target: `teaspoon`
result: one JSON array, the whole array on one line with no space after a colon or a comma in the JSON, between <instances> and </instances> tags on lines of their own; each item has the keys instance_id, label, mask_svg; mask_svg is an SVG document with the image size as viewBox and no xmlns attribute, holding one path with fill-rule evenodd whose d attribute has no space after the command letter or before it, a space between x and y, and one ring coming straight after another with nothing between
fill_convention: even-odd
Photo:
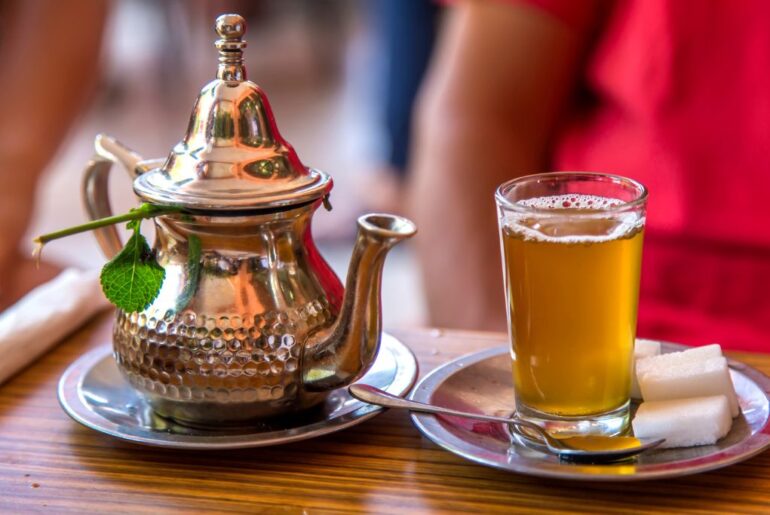
<instances>
[{"instance_id":1,"label":"teaspoon","mask_svg":"<svg viewBox=\"0 0 770 515\"><path fill-rule=\"evenodd\" d=\"M566 459L585 461L616 461L633 456L659 445L665 441L664 439L643 439L627 436L610 436L592 435L557 438L551 435L537 424L516 417L508 418L459 411L400 398L370 385L354 384L347 388L352 396L361 401L389 408L398 408L418 412L454 416L500 423L513 426L520 430L524 429L532 431L538 435L549 452Z\"/></svg>"}]
</instances>

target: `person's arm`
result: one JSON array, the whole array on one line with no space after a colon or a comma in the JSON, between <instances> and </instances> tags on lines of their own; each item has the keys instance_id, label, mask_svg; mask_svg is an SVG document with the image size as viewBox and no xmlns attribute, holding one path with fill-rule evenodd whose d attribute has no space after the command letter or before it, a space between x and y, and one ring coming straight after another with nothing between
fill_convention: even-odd
<instances>
[{"instance_id":1,"label":"person's arm","mask_svg":"<svg viewBox=\"0 0 770 515\"><path fill-rule=\"evenodd\" d=\"M0 47L0 177L0 309L13 301L36 283L48 278L55 270L35 272L29 256L19 256L18 247L32 214L37 179L55 154L73 121L85 106L96 83L103 27L109 2L102 0L86 0L53 2L46 0L20 0L2 2ZM71 180L80 181L79 176L73 176Z\"/></svg>"},{"instance_id":2,"label":"person's arm","mask_svg":"<svg viewBox=\"0 0 770 515\"><path fill-rule=\"evenodd\" d=\"M589 23L579 29L524 3L490 1L461 3L452 10L425 88L421 96L412 151L414 156L409 210L420 228L417 243L422 267L431 325L496 330L505 329L505 308L494 194L497 185L518 175L547 171L549 143L560 113L573 90L580 63L590 38Z\"/></svg>"}]
</instances>

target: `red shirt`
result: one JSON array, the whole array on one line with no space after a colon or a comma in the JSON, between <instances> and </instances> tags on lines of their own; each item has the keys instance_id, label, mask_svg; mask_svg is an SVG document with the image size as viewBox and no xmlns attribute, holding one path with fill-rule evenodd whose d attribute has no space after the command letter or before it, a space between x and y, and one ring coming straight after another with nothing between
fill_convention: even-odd
<instances>
[{"instance_id":1,"label":"red shirt","mask_svg":"<svg viewBox=\"0 0 770 515\"><path fill-rule=\"evenodd\" d=\"M726 348L770 351L770 0L620 0L605 2L603 19L579 81L588 94L575 97L555 138L551 169L605 171L636 178L650 189L638 335L696 344L719 342ZM570 26L589 22L584 11L591 3L575 0L518 0L528 2Z\"/></svg>"}]
</instances>

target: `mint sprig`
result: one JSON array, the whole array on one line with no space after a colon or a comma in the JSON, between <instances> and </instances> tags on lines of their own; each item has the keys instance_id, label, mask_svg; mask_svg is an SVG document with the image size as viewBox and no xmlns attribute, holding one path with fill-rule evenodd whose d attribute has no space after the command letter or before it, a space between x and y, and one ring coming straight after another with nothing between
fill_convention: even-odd
<instances>
[{"instance_id":1,"label":"mint sprig","mask_svg":"<svg viewBox=\"0 0 770 515\"><path fill-rule=\"evenodd\" d=\"M51 241L72 235L97 229L108 226L131 221L144 219L162 215L181 212L181 208L170 206L160 206L144 203L137 208L132 209L127 213L116 215L95 220L80 225L57 231L36 237L33 241L36 246L33 255L37 258L39 258L45 245Z\"/></svg>"},{"instance_id":2,"label":"mint sprig","mask_svg":"<svg viewBox=\"0 0 770 515\"><path fill-rule=\"evenodd\" d=\"M157 206L145 203L125 214L109 217L41 236L34 240L37 245L35 255L39 258L43 246L50 241L71 235L127 221L127 228L134 231L122 250L103 267L100 277L102 289L107 299L118 308L126 312L141 311L151 304L158 295L165 276L165 270L157 263L154 253L140 231L141 220L156 216L179 212L179 208L167 206ZM196 253L200 254L199 241Z\"/></svg>"}]
</instances>

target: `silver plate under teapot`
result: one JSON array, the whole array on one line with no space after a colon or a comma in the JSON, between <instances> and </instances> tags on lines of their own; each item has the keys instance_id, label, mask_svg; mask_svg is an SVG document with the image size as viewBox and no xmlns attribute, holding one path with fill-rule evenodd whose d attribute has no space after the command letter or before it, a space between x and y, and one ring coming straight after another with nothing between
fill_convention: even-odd
<instances>
[{"instance_id":1,"label":"silver plate under teapot","mask_svg":"<svg viewBox=\"0 0 770 515\"><path fill-rule=\"evenodd\" d=\"M358 424L378 414L384 409L352 399L344 388L333 391L322 404L305 412L270 421L259 421L250 426L218 429L195 428L179 424L155 414L147 402L128 382L118 369L109 346L103 346L80 357L65 372L59 382L58 395L61 405L70 417L87 427L120 439L142 444L173 448L196 449L226 449L270 446L317 437ZM391 335L383 334L381 347L374 364L360 380L365 383L374 385L394 395L403 396L411 389L417 377L418 369L415 357L405 345Z\"/></svg>"}]
</instances>

